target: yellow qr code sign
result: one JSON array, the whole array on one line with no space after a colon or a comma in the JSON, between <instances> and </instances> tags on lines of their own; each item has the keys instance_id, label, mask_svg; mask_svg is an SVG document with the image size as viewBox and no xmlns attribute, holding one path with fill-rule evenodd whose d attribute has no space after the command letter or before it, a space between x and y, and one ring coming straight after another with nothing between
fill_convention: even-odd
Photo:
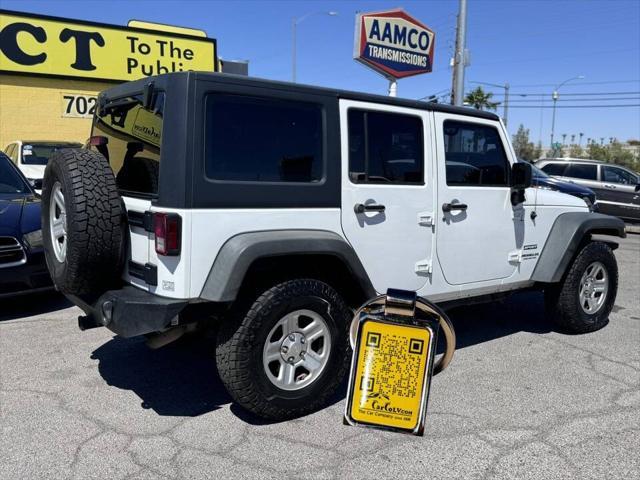
<instances>
[{"instance_id":1,"label":"yellow qr code sign","mask_svg":"<svg viewBox=\"0 0 640 480\"><path fill-rule=\"evenodd\" d=\"M393 324L367 320L361 327L357 352L355 376L352 380L352 398L350 412L351 418L357 422L406 430L414 430L418 428L423 406L423 399L428 392L424 391L426 383L425 376L429 365L432 335L430 329L398 324Z\"/></svg>"}]
</instances>

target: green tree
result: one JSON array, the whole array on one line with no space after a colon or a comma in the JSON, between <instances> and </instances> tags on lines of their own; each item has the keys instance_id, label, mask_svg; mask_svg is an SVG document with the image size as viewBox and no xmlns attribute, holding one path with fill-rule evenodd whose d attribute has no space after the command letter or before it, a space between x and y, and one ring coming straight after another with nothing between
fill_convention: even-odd
<instances>
[{"instance_id":1,"label":"green tree","mask_svg":"<svg viewBox=\"0 0 640 480\"><path fill-rule=\"evenodd\" d=\"M590 142L587 148L587 157L590 159L605 161L608 161L608 152L606 147L595 142Z\"/></svg>"},{"instance_id":2,"label":"green tree","mask_svg":"<svg viewBox=\"0 0 640 480\"><path fill-rule=\"evenodd\" d=\"M574 158L581 158L584 154L582 147L576 144L571 144L569 150L569 157Z\"/></svg>"},{"instance_id":3,"label":"green tree","mask_svg":"<svg viewBox=\"0 0 640 480\"><path fill-rule=\"evenodd\" d=\"M484 91L480 85L477 88L469 92L464 98L464 102L472 106L477 109L482 110L486 109L491 110L495 110L499 103L500 102L492 102L493 93Z\"/></svg>"},{"instance_id":4,"label":"green tree","mask_svg":"<svg viewBox=\"0 0 640 480\"><path fill-rule=\"evenodd\" d=\"M615 140L608 145L607 146L607 159L609 162L618 164L633 169L638 169L639 162L635 155L631 151L624 149L621 143Z\"/></svg>"},{"instance_id":5,"label":"green tree","mask_svg":"<svg viewBox=\"0 0 640 480\"><path fill-rule=\"evenodd\" d=\"M533 142L530 142L529 137L529 129L525 129L523 124L520 125L515 135L513 135L512 140L513 145L517 158L529 161L534 161L541 157L541 147L536 147Z\"/></svg>"}]
</instances>

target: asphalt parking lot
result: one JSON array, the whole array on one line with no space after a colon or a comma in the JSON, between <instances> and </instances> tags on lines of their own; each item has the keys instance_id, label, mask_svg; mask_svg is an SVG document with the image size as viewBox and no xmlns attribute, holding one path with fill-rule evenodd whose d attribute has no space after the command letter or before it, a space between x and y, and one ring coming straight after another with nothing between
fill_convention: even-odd
<instances>
[{"instance_id":1,"label":"asphalt parking lot","mask_svg":"<svg viewBox=\"0 0 640 480\"><path fill-rule=\"evenodd\" d=\"M593 334L574 336L558 333L544 315L540 294L518 294L505 303L461 308L450 313L458 334L458 349L451 367L433 380L425 437L420 438L343 426L342 421L343 399L313 415L290 422L268 424L251 417L231 402L218 380L209 341L181 341L157 351L149 350L140 339L123 340L103 328L80 333L75 323L79 310L54 294L0 302L0 479L110 478L426 478L577 478L640 478L640 235L625 238L616 253L620 267L620 292L608 326Z\"/></svg>"}]
</instances>

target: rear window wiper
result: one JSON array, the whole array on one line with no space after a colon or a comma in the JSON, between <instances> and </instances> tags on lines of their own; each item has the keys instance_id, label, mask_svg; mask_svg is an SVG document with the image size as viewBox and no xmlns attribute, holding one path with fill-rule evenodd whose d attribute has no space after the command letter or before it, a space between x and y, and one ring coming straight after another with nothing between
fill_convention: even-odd
<instances>
[{"instance_id":1,"label":"rear window wiper","mask_svg":"<svg viewBox=\"0 0 640 480\"><path fill-rule=\"evenodd\" d=\"M122 98L111 100L106 101L100 105L100 116L103 116L112 111L117 110L129 110L135 106L143 103L139 98L131 97L126 98Z\"/></svg>"}]
</instances>

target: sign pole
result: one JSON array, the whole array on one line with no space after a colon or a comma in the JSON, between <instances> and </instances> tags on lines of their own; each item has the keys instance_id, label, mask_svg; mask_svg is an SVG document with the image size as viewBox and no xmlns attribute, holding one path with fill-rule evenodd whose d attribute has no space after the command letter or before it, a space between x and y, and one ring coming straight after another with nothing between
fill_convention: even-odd
<instances>
[{"instance_id":1,"label":"sign pole","mask_svg":"<svg viewBox=\"0 0 640 480\"><path fill-rule=\"evenodd\" d=\"M388 96L392 97L396 97L397 95L397 80L395 79L389 79L389 81Z\"/></svg>"}]
</instances>

